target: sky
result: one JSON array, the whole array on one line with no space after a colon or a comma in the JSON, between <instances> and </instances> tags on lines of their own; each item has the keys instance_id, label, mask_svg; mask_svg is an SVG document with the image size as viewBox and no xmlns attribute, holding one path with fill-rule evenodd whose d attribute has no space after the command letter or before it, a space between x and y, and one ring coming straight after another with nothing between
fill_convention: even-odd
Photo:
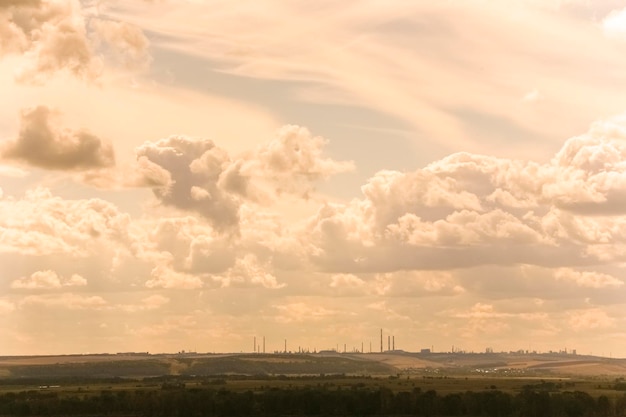
<instances>
[{"instance_id":1,"label":"sky","mask_svg":"<svg viewBox=\"0 0 626 417\"><path fill-rule=\"evenodd\" d=\"M380 328L401 350L470 351L567 351L626 358L626 0L469 0L465 1L343 0L302 1L298 0L0 0L0 355L138 352L252 352L264 337L267 351L309 349L379 349Z\"/></svg>"}]
</instances>

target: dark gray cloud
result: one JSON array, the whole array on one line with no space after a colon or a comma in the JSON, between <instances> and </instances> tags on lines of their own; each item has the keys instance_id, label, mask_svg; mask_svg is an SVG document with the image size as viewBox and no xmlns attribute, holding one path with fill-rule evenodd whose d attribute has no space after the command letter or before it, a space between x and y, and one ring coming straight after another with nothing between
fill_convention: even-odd
<instances>
[{"instance_id":1,"label":"dark gray cloud","mask_svg":"<svg viewBox=\"0 0 626 417\"><path fill-rule=\"evenodd\" d=\"M213 142L207 139L195 139L179 136L174 136L154 142L146 143L137 149L137 158L144 158L161 171L169 173L169 176L162 177L169 182L153 188L155 194L163 204L197 212L210 220L213 226L221 230L236 228L239 220L238 214L240 202L236 197L218 187L218 181L229 161L228 155L221 149L215 146Z\"/></svg>"},{"instance_id":2,"label":"dark gray cloud","mask_svg":"<svg viewBox=\"0 0 626 417\"><path fill-rule=\"evenodd\" d=\"M54 111L45 106L39 106L33 109L23 110L21 117L21 126L19 134L15 140L9 141L1 148L1 156L7 160L14 160L45 169L58 170L83 170L106 167L114 165L115 161L112 145L108 142L85 130L74 130L62 129L54 124Z\"/></svg>"}]
</instances>

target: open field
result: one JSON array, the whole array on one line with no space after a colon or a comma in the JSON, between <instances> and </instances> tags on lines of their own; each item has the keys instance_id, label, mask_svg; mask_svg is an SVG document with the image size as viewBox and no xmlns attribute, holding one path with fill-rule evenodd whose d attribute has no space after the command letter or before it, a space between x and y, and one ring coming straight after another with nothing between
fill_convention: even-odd
<instances>
[{"instance_id":1,"label":"open field","mask_svg":"<svg viewBox=\"0 0 626 417\"><path fill-rule=\"evenodd\" d=\"M420 354L400 352L369 354L344 354L327 352L322 354L168 354L80 355L0 358L0 415L100 415L104 413L130 416L219 415L398 415L515 415L544 416L549 415L578 416L591 415L620 416L626 413L625 360L558 354L535 355L509 354ZM553 414L531 413L552 406Z\"/></svg>"},{"instance_id":2,"label":"open field","mask_svg":"<svg viewBox=\"0 0 626 417\"><path fill-rule=\"evenodd\" d=\"M581 355L500 353L486 354L446 353L420 353L392 352L365 354L352 353L348 354L327 352L314 354L166 354L151 355L146 353L139 354L38 356L28 357L0 357L0 379L35 377L132 377L136 378L169 375L308 375L333 374L386 376L393 375L421 375L450 376L466 375L538 377L547 378L562 377L596 377L617 378L626 376L626 359L615 359Z\"/></svg>"}]
</instances>

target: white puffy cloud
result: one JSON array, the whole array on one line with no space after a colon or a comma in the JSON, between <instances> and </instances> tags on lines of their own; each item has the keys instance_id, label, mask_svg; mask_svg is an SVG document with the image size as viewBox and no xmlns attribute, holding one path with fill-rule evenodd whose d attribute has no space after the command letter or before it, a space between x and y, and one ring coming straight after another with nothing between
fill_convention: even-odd
<instances>
[{"instance_id":1,"label":"white puffy cloud","mask_svg":"<svg viewBox=\"0 0 626 417\"><path fill-rule=\"evenodd\" d=\"M279 283L276 277L268 270L270 267L269 263L265 264L261 264L258 259L254 254L248 254L236 260L234 266L228 269L224 274L212 276L213 280L220 282L222 287L260 286L269 289L279 289L285 287L286 283Z\"/></svg>"},{"instance_id":2,"label":"white puffy cloud","mask_svg":"<svg viewBox=\"0 0 626 417\"><path fill-rule=\"evenodd\" d=\"M333 274L331 278L330 287L337 290L341 294L350 294L354 293L358 294L362 293L367 287L367 283L363 280L353 274Z\"/></svg>"},{"instance_id":3,"label":"white puffy cloud","mask_svg":"<svg viewBox=\"0 0 626 417\"><path fill-rule=\"evenodd\" d=\"M45 270L43 271L37 271L28 277L23 277L13 281L11 285L12 288L23 289L56 289L66 287L84 286L87 285L87 280L78 274L74 274L67 278L60 277L55 271L49 270Z\"/></svg>"},{"instance_id":4,"label":"white puffy cloud","mask_svg":"<svg viewBox=\"0 0 626 417\"><path fill-rule=\"evenodd\" d=\"M55 111L45 106L38 107L22 111L20 132L15 140L5 142L0 149L0 155L6 160L16 160L37 167L56 170L81 170L108 167L115 163L114 153L111 143L100 138L85 130L74 131L60 128L55 119Z\"/></svg>"},{"instance_id":5,"label":"white puffy cloud","mask_svg":"<svg viewBox=\"0 0 626 417\"><path fill-rule=\"evenodd\" d=\"M151 279L145 282L146 287L151 288L182 289L195 289L203 287L203 281L197 275L176 271L166 266L158 265L154 267L151 273Z\"/></svg>"},{"instance_id":6,"label":"white puffy cloud","mask_svg":"<svg viewBox=\"0 0 626 417\"><path fill-rule=\"evenodd\" d=\"M93 80L101 75L104 66L103 55L108 63L128 68L141 68L151 61L148 52L149 42L140 29L128 23L101 19L97 18L97 9L91 9L78 0L28 0L24 1L5 1L0 8L0 54L20 54L22 60L16 71L18 81L40 82L49 78L53 74L63 70L83 79Z\"/></svg>"},{"instance_id":7,"label":"white puffy cloud","mask_svg":"<svg viewBox=\"0 0 626 417\"><path fill-rule=\"evenodd\" d=\"M329 271L342 272L354 270L363 272L392 271L399 269L445 269L490 264L512 265L522 263L555 267L570 266L574 263L592 265L602 261L624 259L617 248L626 236L626 130L622 119L617 118L609 121L595 123L586 134L568 140L552 160L545 163L527 162L466 153L454 154L412 172L380 171L362 187L363 197L346 204L327 204L312 218L306 233L312 237L311 257L319 266Z\"/></svg>"},{"instance_id":8,"label":"white puffy cloud","mask_svg":"<svg viewBox=\"0 0 626 417\"><path fill-rule=\"evenodd\" d=\"M354 169L353 162L341 162L328 158L324 158L322 154L324 146L329 142L320 136L313 136L309 130L301 126L287 125L278 130L275 138L258 148L253 154L245 155L241 160L241 166L237 170L240 174L252 180L259 179L269 182L277 194L285 192L306 196L311 190L311 184L319 180L324 180L336 174ZM243 192L240 182L231 179L229 185L234 191ZM229 182L227 177L224 181Z\"/></svg>"},{"instance_id":9,"label":"white puffy cloud","mask_svg":"<svg viewBox=\"0 0 626 417\"><path fill-rule=\"evenodd\" d=\"M77 200L66 200L53 196L49 189L38 188L27 191L23 199L16 200L7 198L0 200L0 252L39 256L54 254L62 254L72 257L83 257L95 254L102 255L117 250L131 251L133 239L129 216L119 211L113 204L99 199Z\"/></svg>"}]
</instances>

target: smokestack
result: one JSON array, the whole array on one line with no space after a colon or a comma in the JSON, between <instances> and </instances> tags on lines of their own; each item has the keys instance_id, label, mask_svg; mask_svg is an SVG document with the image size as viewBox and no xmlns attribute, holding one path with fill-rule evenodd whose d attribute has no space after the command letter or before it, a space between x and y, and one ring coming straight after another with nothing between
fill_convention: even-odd
<instances>
[{"instance_id":1,"label":"smokestack","mask_svg":"<svg viewBox=\"0 0 626 417\"><path fill-rule=\"evenodd\" d=\"M381 327L380 332L380 351L382 354L383 350L383 331Z\"/></svg>"},{"instance_id":2,"label":"smokestack","mask_svg":"<svg viewBox=\"0 0 626 417\"><path fill-rule=\"evenodd\" d=\"M386 350L390 351L391 350L390 343L390 337L388 334L388 349Z\"/></svg>"},{"instance_id":3,"label":"smokestack","mask_svg":"<svg viewBox=\"0 0 626 417\"><path fill-rule=\"evenodd\" d=\"M256 336L254 336L254 340L253 351L255 354L257 351Z\"/></svg>"},{"instance_id":4,"label":"smokestack","mask_svg":"<svg viewBox=\"0 0 626 417\"><path fill-rule=\"evenodd\" d=\"M393 349L391 350L395 351L395 336L393 336L392 339L392 347Z\"/></svg>"},{"instance_id":5,"label":"smokestack","mask_svg":"<svg viewBox=\"0 0 626 417\"><path fill-rule=\"evenodd\" d=\"M263 336L263 352L265 355L265 336Z\"/></svg>"},{"instance_id":6,"label":"smokestack","mask_svg":"<svg viewBox=\"0 0 626 417\"><path fill-rule=\"evenodd\" d=\"M285 339L284 344L284 353L287 353L287 339Z\"/></svg>"}]
</instances>

